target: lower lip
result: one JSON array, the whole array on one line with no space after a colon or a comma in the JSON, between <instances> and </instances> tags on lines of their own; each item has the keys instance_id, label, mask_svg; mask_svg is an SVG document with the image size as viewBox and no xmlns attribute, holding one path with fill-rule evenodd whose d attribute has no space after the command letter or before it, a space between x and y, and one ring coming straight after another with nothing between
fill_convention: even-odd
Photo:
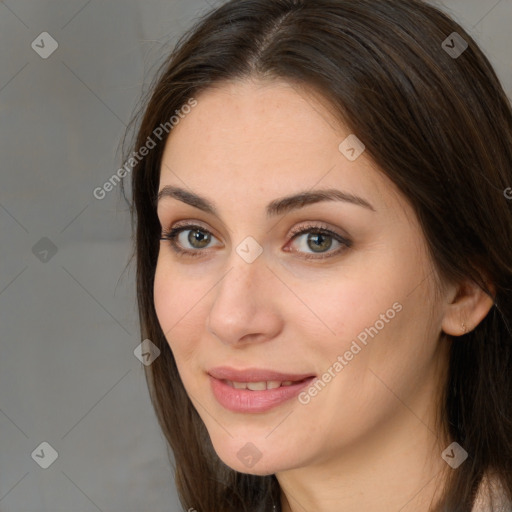
<instances>
[{"instance_id":1,"label":"lower lip","mask_svg":"<svg viewBox=\"0 0 512 512\"><path fill-rule=\"evenodd\" d=\"M209 376L212 390L215 397L221 406L231 411L241 413L260 413L265 412L297 396L306 387L316 378L312 377L291 385L268 390L254 391L246 389L237 389L232 387L223 381Z\"/></svg>"}]
</instances>

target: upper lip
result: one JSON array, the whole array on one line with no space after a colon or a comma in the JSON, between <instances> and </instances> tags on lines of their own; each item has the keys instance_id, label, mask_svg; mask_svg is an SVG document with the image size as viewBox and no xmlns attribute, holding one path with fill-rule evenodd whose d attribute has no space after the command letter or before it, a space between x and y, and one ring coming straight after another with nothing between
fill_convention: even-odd
<instances>
[{"instance_id":1,"label":"upper lip","mask_svg":"<svg viewBox=\"0 0 512 512\"><path fill-rule=\"evenodd\" d=\"M248 368L243 370L227 367L216 367L209 370L207 373L211 376L219 380L227 380L237 382L251 382L274 381L278 381L282 382L287 381L300 381L310 377L314 377L314 374L309 373L305 374L291 373L284 373L276 371L256 368Z\"/></svg>"}]
</instances>

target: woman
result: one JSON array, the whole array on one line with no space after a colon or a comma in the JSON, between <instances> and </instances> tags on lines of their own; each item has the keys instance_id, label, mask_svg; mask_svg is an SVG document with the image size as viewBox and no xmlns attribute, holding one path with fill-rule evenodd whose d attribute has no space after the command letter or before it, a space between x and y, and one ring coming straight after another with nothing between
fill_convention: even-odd
<instances>
[{"instance_id":1,"label":"woman","mask_svg":"<svg viewBox=\"0 0 512 512\"><path fill-rule=\"evenodd\" d=\"M131 172L141 333L159 348L162 354L145 368L153 404L176 461L176 483L184 509L200 511L441 511L512 510L512 300L512 118L510 104L488 60L464 29L438 10L418 0L232 0L203 18L180 42L160 72L150 94L133 149L143 155Z\"/></svg>"}]
</instances>

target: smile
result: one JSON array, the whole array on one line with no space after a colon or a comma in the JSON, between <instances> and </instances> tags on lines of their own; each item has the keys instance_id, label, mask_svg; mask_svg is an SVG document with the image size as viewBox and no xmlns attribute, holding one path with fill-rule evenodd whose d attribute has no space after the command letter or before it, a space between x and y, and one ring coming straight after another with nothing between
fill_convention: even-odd
<instances>
[{"instance_id":1,"label":"smile","mask_svg":"<svg viewBox=\"0 0 512 512\"><path fill-rule=\"evenodd\" d=\"M311 375L287 374L263 370L251 370L239 371L228 368L216 368L208 372L212 393L219 404L226 409L238 413L263 413L281 405L295 397L312 382L315 376Z\"/></svg>"}]
</instances>

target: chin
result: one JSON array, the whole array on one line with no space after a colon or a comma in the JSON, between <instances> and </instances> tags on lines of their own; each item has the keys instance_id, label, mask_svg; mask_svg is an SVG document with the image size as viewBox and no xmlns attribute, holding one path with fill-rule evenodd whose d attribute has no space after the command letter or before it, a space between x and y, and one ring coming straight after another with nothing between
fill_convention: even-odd
<instances>
[{"instance_id":1,"label":"chin","mask_svg":"<svg viewBox=\"0 0 512 512\"><path fill-rule=\"evenodd\" d=\"M291 450L287 449L288 453L283 452L278 442L273 443L268 439L262 439L261 442L235 439L230 438L229 441L223 440L221 446L217 443L213 443L214 449L218 456L224 464L237 472L259 476L265 476L270 475L297 467L301 465L297 458L298 450ZM289 455L295 453L293 457Z\"/></svg>"}]
</instances>

